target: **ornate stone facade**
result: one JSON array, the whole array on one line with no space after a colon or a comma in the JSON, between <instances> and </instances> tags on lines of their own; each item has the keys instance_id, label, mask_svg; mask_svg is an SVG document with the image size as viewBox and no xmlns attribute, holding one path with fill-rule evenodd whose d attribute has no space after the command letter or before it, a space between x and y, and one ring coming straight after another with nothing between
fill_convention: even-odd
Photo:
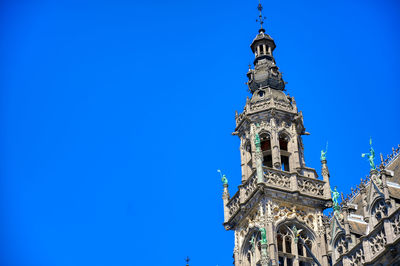
<instances>
[{"instance_id":1,"label":"ornate stone facade","mask_svg":"<svg viewBox=\"0 0 400 266\"><path fill-rule=\"evenodd\" d=\"M240 138L240 147L242 174L242 183L235 194L230 198L228 184L224 184L223 200L224 204L224 228L235 232L234 266L289 265L385 265L399 261L400 237L400 186L399 147L392 154L382 161L380 170L371 171L370 177L362 182L342 203L339 210L330 216L324 216L323 211L332 206L329 170L326 159L322 158L322 177L318 177L316 170L306 166L303 151L302 135L307 135L303 122L303 115L297 108L295 98L285 94L285 83L273 56L273 52L276 46L274 41L262 27L250 46L255 55L254 68L248 71L248 86L252 96L247 99L242 113L236 112L236 126L234 134Z\"/></svg>"}]
</instances>

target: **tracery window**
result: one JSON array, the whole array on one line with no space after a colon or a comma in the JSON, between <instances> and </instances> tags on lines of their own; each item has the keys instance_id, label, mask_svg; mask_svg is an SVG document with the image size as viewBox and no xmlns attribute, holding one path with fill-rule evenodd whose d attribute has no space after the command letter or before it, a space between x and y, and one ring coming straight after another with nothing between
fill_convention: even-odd
<instances>
[{"instance_id":1,"label":"tracery window","mask_svg":"<svg viewBox=\"0 0 400 266\"><path fill-rule=\"evenodd\" d=\"M256 266L261 265L261 234L258 230L254 230L244 241L243 246L243 253L244 257L242 261L245 263L244 266Z\"/></svg>"},{"instance_id":2,"label":"tracery window","mask_svg":"<svg viewBox=\"0 0 400 266\"><path fill-rule=\"evenodd\" d=\"M375 219L375 223L378 223L382 218L386 216L388 212L387 213L387 208L386 204L383 199L379 199L374 205L372 209L372 215Z\"/></svg>"},{"instance_id":3,"label":"tracery window","mask_svg":"<svg viewBox=\"0 0 400 266\"><path fill-rule=\"evenodd\" d=\"M286 266L292 266L297 256L299 259L299 265L310 266L315 264L309 252L309 251L314 252L313 249L312 240L305 229L301 230L299 238L302 240L297 240L297 245L293 239L292 233L283 224L279 229L277 235L277 243L278 249L279 265ZM292 225L286 225L290 228L292 228Z\"/></svg>"}]
</instances>

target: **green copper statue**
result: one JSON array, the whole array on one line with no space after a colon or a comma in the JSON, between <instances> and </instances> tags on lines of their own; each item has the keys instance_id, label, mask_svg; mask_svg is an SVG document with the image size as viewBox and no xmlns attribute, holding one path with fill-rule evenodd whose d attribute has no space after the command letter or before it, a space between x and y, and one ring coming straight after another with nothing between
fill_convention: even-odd
<instances>
[{"instance_id":1,"label":"green copper statue","mask_svg":"<svg viewBox=\"0 0 400 266\"><path fill-rule=\"evenodd\" d=\"M294 242L297 244L298 243L298 239L300 235L300 233L303 229L298 230L294 224L291 230L293 234L294 238Z\"/></svg>"},{"instance_id":2,"label":"green copper statue","mask_svg":"<svg viewBox=\"0 0 400 266\"><path fill-rule=\"evenodd\" d=\"M266 230L265 228L261 228L259 229L261 233L261 244L267 244L266 234Z\"/></svg>"},{"instance_id":3,"label":"green copper statue","mask_svg":"<svg viewBox=\"0 0 400 266\"><path fill-rule=\"evenodd\" d=\"M255 138L254 140L257 152L259 152L261 148L261 143L260 138L258 134L258 133L255 134Z\"/></svg>"},{"instance_id":4,"label":"green copper statue","mask_svg":"<svg viewBox=\"0 0 400 266\"><path fill-rule=\"evenodd\" d=\"M218 169L217 172L219 172L221 177L221 180L223 184L224 185L228 184L228 179L227 179L225 174L223 175L222 176L221 170Z\"/></svg>"},{"instance_id":5,"label":"green copper statue","mask_svg":"<svg viewBox=\"0 0 400 266\"><path fill-rule=\"evenodd\" d=\"M326 150L324 151L325 150L321 150L321 155L320 159L321 161L325 161L326 159L326 154L328 151L328 141L326 145Z\"/></svg>"},{"instance_id":6,"label":"green copper statue","mask_svg":"<svg viewBox=\"0 0 400 266\"><path fill-rule=\"evenodd\" d=\"M331 189L333 203L333 207L334 211L338 211L340 209L339 206L338 200L340 195L340 194L337 190L337 189L336 185L333 192Z\"/></svg>"},{"instance_id":7,"label":"green copper statue","mask_svg":"<svg viewBox=\"0 0 400 266\"><path fill-rule=\"evenodd\" d=\"M224 174L221 179L221 180L223 184L223 185L228 184L228 179L227 179L225 174Z\"/></svg>"},{"instance_id":8,"label":"green copper statue","mask_svg":"<svg viewBox=\"0 0 400 266\"><path fill-rule=\"evenodd\" d=\"M375 153L372 146L372 138L370 138L370 152L368 153L363 153L362 152L361 157L367 157L367 159L369 162L371 169L371 170L375 170L376 168L374 163Z\"/></svg>"}]
</instances>

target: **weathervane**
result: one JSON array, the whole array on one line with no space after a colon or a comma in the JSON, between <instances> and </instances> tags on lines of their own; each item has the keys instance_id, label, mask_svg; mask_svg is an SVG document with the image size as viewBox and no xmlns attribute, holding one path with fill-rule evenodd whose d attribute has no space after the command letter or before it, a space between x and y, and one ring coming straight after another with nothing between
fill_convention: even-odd
<instances>
[{"instance_id":1,"label":"weathervane","mask_svg":"<svg viewBox=\"0 0 400 266\"><path fill-rule=\"evenodd\" d=\"M257 8L258 9L260 13L259 15L259 19L256 19L256 21L260 23L260 28L263 29L264 19L265 21L266 17L263 17L262 12L263 8L261 4L260 0L259 0L259 4Z\"/></svg>"}]
</instances>

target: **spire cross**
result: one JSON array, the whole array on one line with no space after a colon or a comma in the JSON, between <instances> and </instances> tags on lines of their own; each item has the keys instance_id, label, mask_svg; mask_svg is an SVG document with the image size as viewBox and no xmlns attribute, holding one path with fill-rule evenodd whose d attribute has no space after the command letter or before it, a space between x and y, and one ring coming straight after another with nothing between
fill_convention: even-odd
<instances>
[{"instance_id":1,"label":"spire cross","mask_svg":"<svg viewBox=\"0 0 400 266\"><path fill-rule=\"evenodd\" d=\"M259 19L255 20L260 23L260 28L263 29L264 19L265 21L266 17L263 17L262 12L263 8L261 4L260 0L259 0L259 4L257 8L258 9L260 14L259 15Z\"/></svg>"}]
</instances>

